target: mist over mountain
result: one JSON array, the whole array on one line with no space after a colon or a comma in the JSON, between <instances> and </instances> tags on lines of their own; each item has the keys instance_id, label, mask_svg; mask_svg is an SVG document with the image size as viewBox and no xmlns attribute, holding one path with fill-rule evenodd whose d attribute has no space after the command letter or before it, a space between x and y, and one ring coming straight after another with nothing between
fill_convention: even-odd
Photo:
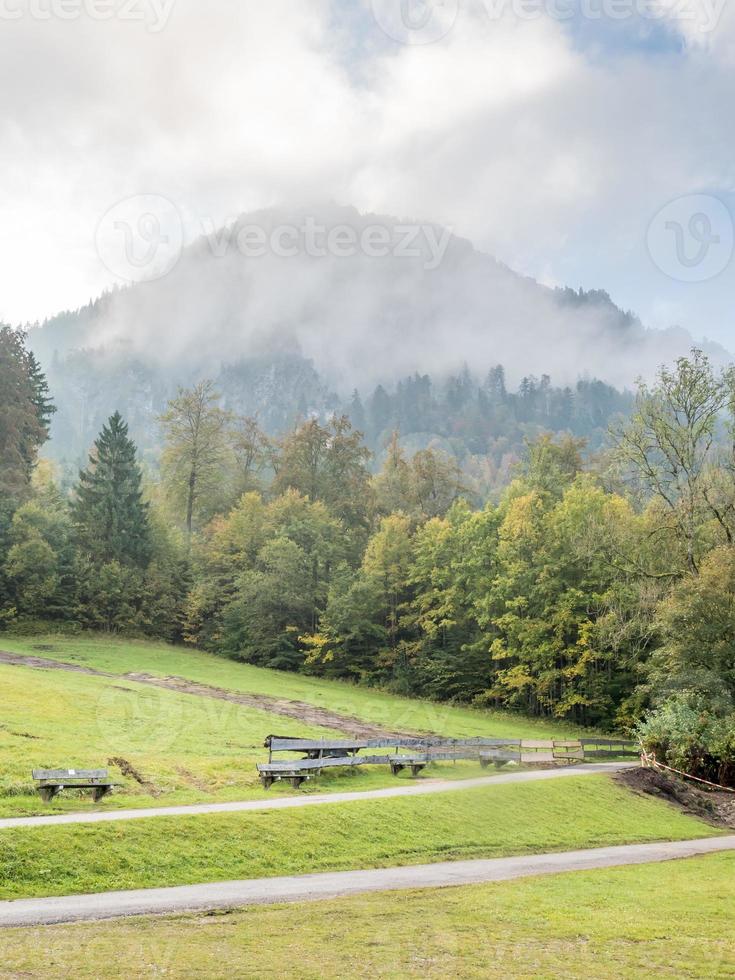
<instances>
[{"instance_id":1,"label":"mist over mountain","mask_svg":"<svg viewBox=\"0 0 735 980\"><path fill-rule=\"evenodd\" d=\"M231 408L257 417L269 432L286 430L298 416L344 410L356 388L366 400L379 384L390 391L404 377L428 375L440 385L467 369L480 384L493 366L503 365L508 388L517 388L524 378L550 376L556 386L573 388L580 379L597 379L619 389L628 389L639 375L651 377L659 365L687 352L694 341L685 330L648 331L634 314L620 310L605 292L552 288L520 275L440 227L330 205L312 209L273 209L244 215L228 225L192 242L167 276L107 293L79 311L62 313L31 332L30 342L47 371L59 407L52 433L52 449L57 456L81 457L105 416L118 408L129 416L131 429L145 450L157 445L155 419L177 387L207 377L215 378ZM715 361L728 359L722 347L707 345Z\"/></svg>"}]
</instances>

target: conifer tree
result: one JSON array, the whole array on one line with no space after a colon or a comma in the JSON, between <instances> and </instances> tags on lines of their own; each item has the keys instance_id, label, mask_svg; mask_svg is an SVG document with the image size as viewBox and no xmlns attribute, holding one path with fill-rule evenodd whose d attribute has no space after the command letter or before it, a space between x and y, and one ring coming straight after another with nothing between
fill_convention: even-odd
<instances>
[{"instance_id":1,"label":"conifer tree","mask_svg":"<svg viewBox=\"0 0 735 980\"><path fill-rule=\"evenodd\" d=\"M90 455L90 463L86 470L81 471L74 504L74 516L80 548L94 565L113 562L144 569L150 560L151 550L151 538L147 505L142 499L141 474L136 458L136 446L128 437L128 426L117 411L103 428Z\"/></svg>"},{"instance_id":2,"label":"conifer tree","mask_svg":"<svg viewBox=\"0 0 735 980\"><path fill-rule=\"evenodd\" d=\"M45 379L37 363L25 346L25 335L7 326L0 326L0 494L17 501L22 499L27 493L38 450L47 438L47 421L53 408L49 400Z\"/></svg>"},{"instance_id":3,"label":"conifer tree","mask_svg":"<svg viewBox=\"0 0 735 980\"><path fill-rule=\"evenodd\" d=\"M57 410L51 399L47 380L34 354L29 351L28 356L28 378L31 390L31 400L34 407L37 419L47 438L52 417Z\"/></svg>"}]
</instances>

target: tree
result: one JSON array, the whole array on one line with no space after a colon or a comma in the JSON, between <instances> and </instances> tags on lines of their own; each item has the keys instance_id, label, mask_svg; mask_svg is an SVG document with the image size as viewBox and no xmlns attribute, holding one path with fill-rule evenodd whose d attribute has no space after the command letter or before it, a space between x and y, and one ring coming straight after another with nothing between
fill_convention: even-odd
<instances>
[{"instance_id":1,"label":"tree","mask_svg":"<svg viewBox=\"0 0 735 980\"><path fill-rule=\"evenodd\" d=\"M377 511L384 516L400 511L406 514L411 514L416 504L411 485L411 471L400 444L399 432L394 431L386 450L386 456L382 469L373 482Z\"/></svg>"},{"instance_id":2,"label":"tree","mask_svg":"<svg viewBox=\"0 0 735 980\"><path fill-rule=\"evenodd\" d=\"M260 475L271 459L272 447L270 440L260 428L256 419L251 417L239 417L232 420L231 442L236 464L236 495L258 489Z\"/></svg>"},{"instance_id":3,"label":"tree","mask_svg":"<svg viewBox=\"0 0 735 980\"><path fill-rule=\"evenodd\" d=\"M399 514L386 517L368 543L361 567L354 573L345 567L341 568L330 591L328 604L317 633L304 637L305 646L310 650L307 662L313 667L325 667L327 672L342 676L356 676L360 679L396 683L406 690L408 665L403 617L410 597L409 574L412 554L411 521L406 515Z\"/></svg>"},{"instance_id":4,"label":"tree","mask_svg":"<svg viewBox=\"0 0 735 980\"><path fill-rule=\"evenodd\" d=\"M373 481L378 511L385 516L399 511L419 521L444 515L465 490L462 484L461 473L455 460L443 453L428 449L417 452L408 462L400 445L399 433L395 430L387 447L385 462L381 471Z\"/></svg>"},{"instance_id":5,"label":"tree","mask_svg":"<svg viewBox=\"0 0 735 980\"><path fill-rule=\"evenodd\" d=\"M524 481L532 489L548 493L559 499L578 474L583 470L582 453L586 440L563 436L556 440L550 434L544 434L535 440L527 443L527 457L520 470Z\"/></svg>"},{"instance_id":6,"label":"tree","mask_svg":"<svg viewBox=\"0 0 735 980\"><path fill-rule=\"evenodd\" d=\"M611 723L620 699L630 693L637 679L629 664L621 663L620 653L600 635L597 623L606 612L608 597L620 575L601 554L581 548L578 536L586 524L616 519L616 502L582 475L565 492L559 501L539 489L524 493L522 484L511 488L504 504L497 553L498 570L485 600L480 603L479 622L488 632L489 647L494 661L494 677L488 699L509 707L521 708L529 713L569 718L584 724Z\"/></svg>"},{"instance_id":7,"label":"tree","mask_svg":"<svg viewBox=\"0 0 735 980\"><path fill-rule=\"evenodd\" d=\"M85 559L95 565L115 562L123 566L146 568L151 554L151 543L147 504L142 499L141 472L136 460L136 446L128 437L128 426L117 411L108 421L95 442L88 468L80 472L72 509L79 548Z\"/></svg>"},{"instance_id":8,"label":"tree","mask_svg":"<svg viewBox=\"0 0 735 980\"><path fill-rule=\"evenodd\" d=\"M363 444L361 433L354 431L348 418L343 416L332 420L324 427L315 418L305 422L281 441L273 489L275 493L282 493L289 489L297 490L311 501L322 501L334 516L341 520L346 530L354 540L361 542L369 528L372 507L369 472L367 468L370 452Z\"/></svg>"},{"instance_id":9,"label":"tree","mask_svg":"<svg viewBox=\"0 0 735 980\"><path fill-rule=\"evenodd\" d=\"M80 567L79 578L79 620L89 628L103 630L107 632L122 632L141 626L143 621L144 589L142 575L139 570L122 564L117 559L98 565L89 562Z\"/></svg>"},{"instance_id":10,"label":"tree","mask_svg":"<svg viewBox=\"0 0 735 980\"><path fill-rule=\"evenodd\" d=\"M332 570L345 557L344 530L321 501L312 502L292 489L267 504L258 493L246 493L227 517L215 518L199 540L193 557L199 578L187 601L187 639L205 647L215 647L261 665L301 667L304 657L300 636L314 631L324 609Z\"/></svg>"},{"instance_id":11,"label":"tree","mask_svg":"<svg viewBox=\"0 0 735 980\"><path fill-rule=\"evenodd\" d=\"M26 350L24 334L5 326L0 326L0 495L17 501L27 494L33 469L39 448L47 440L49 419L54 407L50 403L45 379L33 355Z\"/></svg>"},{"instance_id":12,"label":"tree","mask_svg":"<svg viewBox=\"0 0 735 980\"><path fill-rule=\"evenodd\" d=\"M165 488L169 497L183 512L183 519L187 534L191 538L195 521L209 518L215 510L211 498L219 499L225 473L232 453L231 436L232 415L220 407L220 396L210 381L205 381L188 390L180 388L177 397L170 401L167 412L159 419L165 437L165 446L162 456L162 472Z\"/></svg>"},{"instance_id":13,"label":"tree","mask_svg":"<svg viewBox=\"0 0 735 980\"><path fill-rule=\"evenodd\" d=\"M32 394L31 398L37 418L47 438L52 419L57 410L50 396L47 380L34 354L29 351L28 356L28 378Z\"/></svg>"},{"instance_id":14,"label":"tree","mask_svg":"<svg viewBox=\"0 0 735 980\"><path fill-rule=\"evenodd\" d=\"M497 516L492 506L474 515L468 505L461 501L453 506L445 518L433 518L417 529L409 581L413 595L404 618L405 625L415 627L416 637L407 644L414 687L419 694L441 700L458 699L470 701L490 686L493 671L489 651L490 640L478 627L474 602L478 597L486 595L492 578L497 548Z\"/></svg>"},{"instance_id":15,"label":"tree","mask_svg":"<svg viewBox=\"0 0 735 980\"><path fill-rule=\"evenodd\" d=\"M309 557L297 543L284 536L279 536L267 542L258 554L255 568L245 571L236 581L236 596L224 609L222 615L224 648L249 662L277 669L298 669L303 665L304 655L301 649L300 638L308 629L312 618L313 609L309 589L305 587L311 576L311 564Z\"/></svg>"},{"instance_id":16,"label":"tree","mask_svg":"<svg viewBox=\"0 0 735 980\"><path fill-rule=\"evenodd\" d=\"M54 486L49 486L36 493L36 498L27 502L17 509L13 517L10 533L11 544L5 566L5 573L9 581L14 604L19 614L39 618L68 620L73 618L75 606L76 584L71 526L67 505Z\"/></svg>"},{"instance_id":17,"label":"tree","mask_svg":"<svg viewBox=\"0 0 735 980\"><path fill-rule=\"evenodd\" d=\"M700 558L700 530L704 519L716 519L728 542L733 543L735 532L735 496L731 479L723 492L721 478L715 472L717 434L726 408L733 406L733 372L729 371L716 375L707 357L701 351L694 349L690 358L678 358L674 371L662 366L655 385L650 389L643 381L639 383L635 411L630 421L612 430L619 461L632 469L647 493L652 494L662 503L685 545L687 570L696 575Z\"/></svg>"},{"instance_id":18,"label":"tree","mask_svg":"<svg viewBox=\"0 0 735 980\"><path fill-rule=\"evenodd\" d=\"M673 689L691 689L714 698L725 696L735 702L735 548L726 546L714 550L702 561L698 575L690 575L676 585L670 595L661 605L658 619L663 643L654 660L651 686L658 700Z\"/></svg>"},{"instance_id":19,"label":"tree","mask_svg":"<svg viewBox=\"0 0 735 980\"><path fill-rule=\"evenodd\" d=\"M444 515L455 501L466 491L462 483L460 470L455 460L447 455L430 449L426 449L415 454L411 461L411 475L412 491L417 509L424 519L440 516Z\"/></svg>"}]
</instances>

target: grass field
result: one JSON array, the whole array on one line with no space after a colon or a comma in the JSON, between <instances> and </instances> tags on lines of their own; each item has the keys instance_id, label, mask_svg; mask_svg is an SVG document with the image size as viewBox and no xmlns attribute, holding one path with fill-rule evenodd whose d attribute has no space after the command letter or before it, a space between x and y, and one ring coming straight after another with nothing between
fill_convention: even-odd
<instances>
[{"instance_id":1,"label":"grass field","mask_svg":"<svg viewBox=\"0 0 735 980\"><path fill-rule=\"evenodd\" d=\"M324 902L247 909L226 914L140 919L39 929L0 931L0 977L103 978L120 976L185 978L200 977L398 978L417 977L503 978L508 977L612 980L648 977L726 978L735 975L735 939L731 925L735 903L735 855L727 854L661 864L553 876L479 886L362 896Z\"/></svg>"},{"instance_id":2,"label":"grass field","mask_svg":"<svg viewBox=\"0 0 735 980\"><path fill-rule=\"evenodd\" d=\"M0 665L1 708L0 713L0 815L86 809L93 808L88 798L65 794L50 807L42 803L33 788L31 769L37 767L98 767L115 758L128 760L151 786L140 785L113 766L113 776L123 782L125 787L103 804L103 808L192 802L200 800L245 798L261 794L254 763L264 760L263 739L273 725L273 717L266 712L208 698L197 698L133 683L71 673L32 670ZM284 735L306 734L321 738L334 733L286 718L278 718L279 730Z\"/></svg>"},{"instance_id":3,"label":"grass field","mask_svg":"<svg viewBox=\"0 0 735 980\"><path fill-rule=\"evenodd\" d=\"M547 737L577 734L580 730L567 724L529 720L520 715L471 709L393 696L373 689L260 668L202 652L164 644L118 640L105 636L54 636L21 638L10 635L0 635L0 648L88 666L118 674L141 671L165 677L173 675L219 687L235 692L254 693L304 702L379 725L389 730L428 732L449 736Z\"/></svg>"},{"instance_id":4,"label":"grass field","mask_svg":"<svg viewBox=\"0 0 735 980\"><path fill-rule=\"evenodd\" d=\"M516 716L398 698L378 691L256 668L207 654L161 644L118 641L105 637L24 637L0 636L0 649L78 664L118 675L107 677L0 665L1 712L0 717L0 817L94 808L88 798L65 794L48 807L33 792L31 768L101 767L115 759L127 761L141 777L141 783L112 766L112 774L124 787L101 805L105 808L131 807L254 798L262 795L254 764L267 758L262 742L267 734L336 737L336 729L316 726L265 710L136 683L122 675L141 672L162 677L174 676L239 693L263 695L307 703L395 730L426 731L448 736L545 737L575 734L568 726L538 723ZM359 790L395 785L395 778L383 767L354 772L332 772L310 782L304 791ZM480 774L478 765L443 765L427 770L426 775L467 776ZM292 793L290 786L276 785L270 793Z\"/></svg>"},{"instance_id":5,"label":"grass field","mask_svg":"<svg viewBox=\"0 0 735 980\"><path fill-rule=\"evenodd\" d=\"M0 977L212 976L383 977L638 977L653 972L671 976L732 976L733 950L728 929L732 912L734 858L730 855L668 865L571 875L480 887L371 896L322 903L243 910L234 913L0 932ZM578 734L569 726L539 723L507 714L413 701L376 691L266 670L171 646L93 637L1 637L0 648L109 672L109 677L0 664L0 815L262 798L254 764L267 756L262 744L267 733L333 738L336 731L268 710L139 683L124 675L141 673L306 704L389 729L455 736L546 737ZM655 799L635 795L607 776L586 776L550 782L498 785L452 793L263 812L194 816L0 831L0 899L36 897L543 852L647 841L691 839L717 833L713 828ZM117 779L123 759L138 774L123 777L124 788L98 807L73 795L44 806L32 791L30 768L109 765ZM365 789L397 783L388 771L377 768L320 777L306 791ZM473 764L446 764L428 769L427 774L459 777L480 772ZM276 787L269 792L292 794L291 786Z\"/></svg>"},{"instance_id":6,"label":"grass field","mask_svg":"<svg viewBox=\"0 0 735 980\"><path fill-rule=\"evenodd\" d=\"M195 817L153 818L143 821L17 829L0 831L0 899L68 894L397 865L476 857L491 857L648 841L690 839L715 833L710 826L684 815L664 803L630 793L607 776L588 776L541 783L507 784L430 796L344 803L312 808Z\"/></svg>"}]
</instances>

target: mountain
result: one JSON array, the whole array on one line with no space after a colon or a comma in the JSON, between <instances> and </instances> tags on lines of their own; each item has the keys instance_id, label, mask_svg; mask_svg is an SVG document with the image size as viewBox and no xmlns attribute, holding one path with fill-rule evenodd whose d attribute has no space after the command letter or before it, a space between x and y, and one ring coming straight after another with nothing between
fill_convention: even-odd
<instances>
[{"instance_id":1,"label":"mountain","mask_svg":"<svg viewBox=\"0 0 735 980\"><path fill-rule=\"evenodd\" d=\"M440 386L467 369L480 385L491 367L503 364L509 389L520 385L525 377L550 375L556 384L573 389L580 379L595 378L619 388L628 388L639 374L650 376L658 365L688 351L693 340L684 330L648 331L633 314L620 310L605 292L549 288L520 275L441 228L331 205L313 209L274 209L252 213L185 248L174 268L162 278L109 292L79 311L62 313L30 332L30 343L46 370L59 407L51 436L55 456L81 458L105 417L118 407L129 419L133 434L154 459L157 445L155 418L177 386L205 377L215 377L229 404L243 413L257 415L268 432L284 431L298 415L325 414L345 408L355 388L367 399L379 384L391 392L402 378L428 375ZM716 361L728 358L722 348L710 348ZM429 441L436 428L424 426ZM253 241L263 254L254 255Z\"/></svg>"}]
</instances>

